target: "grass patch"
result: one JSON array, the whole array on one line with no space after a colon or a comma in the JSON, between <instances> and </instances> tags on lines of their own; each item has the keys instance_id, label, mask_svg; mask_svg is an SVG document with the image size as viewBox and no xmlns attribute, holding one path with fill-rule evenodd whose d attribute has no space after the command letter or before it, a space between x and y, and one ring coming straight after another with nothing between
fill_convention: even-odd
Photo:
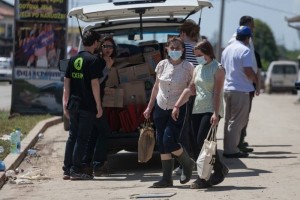
<instances>
[{"instance_id":1,"label":"grass patch","mask_svg":"<svg viewBox=\"0 0 300 200\"><path fill-rule=\"evenodd\" d=\"M12 117L10 117L10 113L7 111L0 110L0 138L5 135L9 135L12 131L12 130L19 127L22 133L22 140L28 134L30 130L34 128L34 127L38 122L48 118L53 117L52 116L48 114L42 115L16 115ZM0 139L0 145L4 147L4 153L0 154L0 160L2 160L9 154L10 150L10 142L8 141L2 140Z\"/></svg>"}]
</instances>

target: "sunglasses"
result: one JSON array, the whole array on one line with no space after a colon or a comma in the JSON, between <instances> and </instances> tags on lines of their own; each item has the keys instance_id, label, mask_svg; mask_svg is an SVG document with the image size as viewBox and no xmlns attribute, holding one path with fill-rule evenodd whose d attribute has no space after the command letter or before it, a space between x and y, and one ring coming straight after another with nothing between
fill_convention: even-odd
<instances>
[{"instance_id":1,"label":"sunglasses","mask_svg":"<svg viewBox=\"0 0 300 200\"><path fill-rule=\"evenodd\" d=\"M112 45L102 45L102 48L107 49L113 49L115 47Z\"/></svg>"}]
</instances>

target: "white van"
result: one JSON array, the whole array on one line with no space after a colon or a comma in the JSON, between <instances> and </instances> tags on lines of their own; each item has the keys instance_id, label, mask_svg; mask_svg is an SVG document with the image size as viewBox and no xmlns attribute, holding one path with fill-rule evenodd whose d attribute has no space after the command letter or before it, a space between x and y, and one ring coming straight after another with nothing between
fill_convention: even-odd
<instances>
[{"instance_id":1,"label":"white van","mask_svg":"<svg viewBox=\"0 0 300 200\"><path fill-rule=\"evenodd\" d=\"M296 62L290 61L274 61L272 62L271 62L268 68L266 75L265 84L265 88L266 92L270 94L271 93L275 91L288 91L294 93L296 93L295 87L295 83L298 79L298 66Z\"/></svg>"}]
</instances>

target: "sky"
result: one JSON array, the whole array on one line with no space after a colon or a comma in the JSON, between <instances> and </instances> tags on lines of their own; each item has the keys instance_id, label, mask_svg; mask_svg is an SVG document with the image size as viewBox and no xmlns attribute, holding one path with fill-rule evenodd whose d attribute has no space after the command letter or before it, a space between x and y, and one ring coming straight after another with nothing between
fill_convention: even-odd
<instances>
[{"instance_id":1,"label":"sky","mask_svg":"<svg viewBox=\"0 0 300 200\"><path fill-rule=\"evenodd\" d=\"M235 31L237 29L240 17L244 15L249 15L262 21L268 25L273 32L277 45L283 45L290 50L300 50L300 34L296 29L289 27L284 17L292 17L300 15L300 0L225 0L224 20L223 29L223 38L222 42L223 46L227 44L227 42ZM201 35L207 36L210 41L214 43L217 42L220 24L221 0L210 0L214 8L205 8L202 12L202 18L200 26L201 28ZM78 6L102 2L106 2L106 0L69 0L69 7L74 6ZM191 17L191 18L197 22L201 12L199 12ZM13 4L14 0L13 0L4 0Z\"/></svg>"}]
</instances>

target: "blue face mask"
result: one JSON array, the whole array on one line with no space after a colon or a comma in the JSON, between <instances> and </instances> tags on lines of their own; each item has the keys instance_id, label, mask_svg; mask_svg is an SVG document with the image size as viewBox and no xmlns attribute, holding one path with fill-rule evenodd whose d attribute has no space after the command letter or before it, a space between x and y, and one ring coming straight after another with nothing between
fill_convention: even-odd
<instances>
[{"instance_id":1,"label":"blue face mask","mask_svg":"<svg viewBox=\"0 0 300 200\"><path fill-rule=\"evenodd\" d=\"M205 56L199 56L201 57L196 57L198 64L203 65L205 65L207 62L204 57Z\"/></svg>"},{"instance_id":2,"label":"blue face mask","mask_svg":"<svg viewBox=\"0 0 300 200\"><path fill-rule=\"evenodd\" d=\"M168 54L172 60L176 61L180 59L182 55L182 51L169 51Z\"/></svg>"}]
</instances>

